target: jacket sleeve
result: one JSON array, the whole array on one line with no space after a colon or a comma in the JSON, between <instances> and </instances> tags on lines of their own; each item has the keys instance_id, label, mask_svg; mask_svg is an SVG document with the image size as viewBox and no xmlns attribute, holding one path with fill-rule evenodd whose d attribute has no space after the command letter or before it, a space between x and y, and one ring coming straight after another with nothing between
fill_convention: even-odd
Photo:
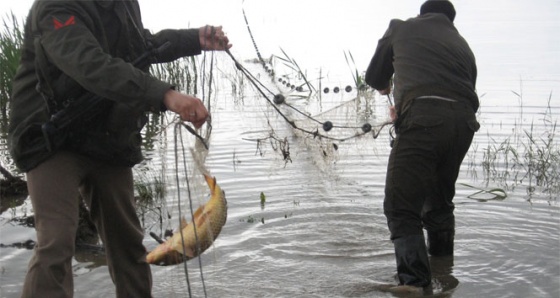
<instances>
[{"instance_id":1,"label":"jacket sleeve","mask_svg":"<svg viewBox=\"0 0 560 298\"><path fill-rule=\"evenodd\" d=\"M158 63L170 62L182 57L197 55L201 53L201 47L199 37L199 29L179 29L175 30L171 29L167 29L156 33L157 34L151 34L147 29L145 32L146 39L152 42L152 44L158 47L169 41L172 46L161 53L160 52L156 58Z\"/></svg>"},{"instance_id":2,"label":"jacket sleeve","mask_svg":"<svg viewBox=\"0 0 560 298\"><path fill-rule=\"evenodd\" d=\"M366 83L377 90L383 90L389 87L390 80L394 72L393 64L393 50L391 42L391 35L395 25L400 20L392 20L383 37L379 41L373 57L372 58L366 72L365 79Z\"/></svg>"},{"instance_id":3,"label":"jacket sleeve","mask_svg":"<svg viewBox=\"0 0 560 298\"><path fill-rule=\"evenodd\" d=\"M121 102L136 109L160 111L164 93L171 88L170 84L157 80L148 74L119 58L116 58L105 52L92 31L95 24L83 7L69 1L41 1L35 11L36 22L41 35L40 42L44 52L51 63L86 89L91 92L108 99Z\"/></svg>"}]
</instances>

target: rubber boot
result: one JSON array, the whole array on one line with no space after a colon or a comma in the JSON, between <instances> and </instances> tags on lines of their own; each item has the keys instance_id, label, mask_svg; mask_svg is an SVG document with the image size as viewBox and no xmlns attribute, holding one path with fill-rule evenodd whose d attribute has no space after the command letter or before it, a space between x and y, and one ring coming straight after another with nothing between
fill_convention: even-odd
<instances>
[{"instance_id":1,"label":"rubber boot","mask_svg":"<svg viewBox=\"0 0 560 298\"><path fill-rule=\"evenodd\" d=\"M404 285L418 287L425 287L431 284L431 272L425 243L424 234L401 237L393 240L397 264L397 274L400 285Z\"/></svg>"},{"instance_id":2,"label":"rubber boot","mask_svg":"<svg viewBox=\"0 0 560 298\"><path fill-rule=\"evenodd\" d=\"M454 230L443 230L439 231L427 231L428 239L428 253L432 256L452 256L454 248L454 234L455 234Z\"/></svg>"}]
</instances>

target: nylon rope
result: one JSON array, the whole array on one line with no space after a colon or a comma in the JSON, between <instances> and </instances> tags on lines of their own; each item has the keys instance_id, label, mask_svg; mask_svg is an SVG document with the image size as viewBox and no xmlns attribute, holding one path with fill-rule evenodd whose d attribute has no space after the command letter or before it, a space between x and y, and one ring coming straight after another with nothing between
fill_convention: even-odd
<instances>
[{"instance_id":1,"label":"nylon rope","mask_svg":"<svg viewBox=\"0 0 560 298\"><path fill-rule=\"evenodd\" d=\"M198 134L192 127L179 120L175 126L175 138L174 143L176 174L176 179L178 198L178 204L179 222L181 222L182 217L181 205L182 203L180 187L179 170L179 141L181 149L183 164L183 168L185 175L185 179L187 187L189 206L195 237L197 258L198 258L201 281L204 293L204 297L207 297L203 268L201 257L201 248L197 230L197 225L194 216L194 212L191 189L190 182L188 175L187 157L185 151L185 146L183 136L180 128L182 127L186 129L198 139L204 146L207 151L209 148L203 137ZM210 60L208 90L208 96L205 92L206 80L206 71L207 59L206 52L203 53L202 68L201 72L202 74L202 101L207 101L207 108L209 112L211 108L210 98L211 96L211 87L213 75L214 59L213 52L211 55ZM181 232L181 239L183 251L182 255L189 297L192 297L192 292L189 275L188 267L185 255L186 255L184 238ZM214 28L210 27L211 35L215 34ZM210 130L212 125L208 122L207 122ZM206 26L204 30L207 31L209 26ZM179 136L179 140L176 138ZM179 225L181 228L181 223Z\"/></svg>"}]
</instances>

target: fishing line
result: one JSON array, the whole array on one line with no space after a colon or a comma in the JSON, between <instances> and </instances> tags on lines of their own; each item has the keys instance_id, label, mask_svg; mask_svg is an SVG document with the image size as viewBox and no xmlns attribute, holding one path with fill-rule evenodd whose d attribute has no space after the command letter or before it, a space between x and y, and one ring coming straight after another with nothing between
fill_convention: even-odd
<instances>
[{"instance_id":1,"label":"fishing line","mask_svg":"<svg viewBox=\"0 0 560 298\"><path fill-rule=\"evenodd\" d=\"M177 137L180 136L180 140L182 152L183 168L185 175L185 179L187 186L188 197L192 222L195 236L196 248L196 254L198 257L202 285L205 298L207 294L202 266L202 261L200 255L201 248L197 230L196 222L194 219L194 213L190 183L188 176L188 168L186 160L185 147L180 126L189 127L179 122L175 127L175 154L176 176L178 199L178 206L179 220L181 221L183 217L182 215L181 208L180 186L178 170L179 166L179 149ZM183 252L182 256L188 289L189 297L192 295L188 271L184 238L182 231L182 225L180 224L179 232L181 236L181 239Z\"/></svg>"},{"instance_id":2,"label":"fishing line","mask_svg":"<svg viewBox=\"0 0 560 298\"><path fill-rule=\"evenodd\" d=\"M368 122L361 127L337 126L333 125L331 121L322 122L310 116L291 105L285 102L284 96L280 94L274 95L274 102L266 95L256 82L257 80L246 68L241 65L228 49L224 50L233 61L237 69L241 71L241 72L257 90L269 103L291 127L295 129L314 136L327 139L343 142L347 140L361 136L366 134L372 131L373 138L377 138L382 128L392 123L386 122L376 126L380 128L376 132ZM320 133L317 128L315 131L308 130L297 126L294 121L289 119L277 106L277 104L284 104L309 119L322 125L325 131L329 131L333 128L357 128L362 129L362 132L345 138L338 138L325 135ZM271 93L270 90L266 89Z\"/></svg>"},{"instance_id":3,"label":"fishing line","mask_svg":"<svg viewBox=\"0 0 560 298\"><path fill-rule=\"evenodd\" d=\"M178 148L177 144L178 144L177 136L180 135L180 129L178 135L177 131L178 126L175 126L175 135L174 133L175 148L174 152L175 158L175 174L177 190L177 195L179 204L178 205L179 220L180 222L182 217L181 198L180 184L179 173L179 159ZM184 248L184 238L181 232L181 223L179 226L179 233L181 233L181 238L183 249L183 253L180 258L183 258L183 262L186 279L187 286L189 295L189 297L192 297L191 287L189 278L187 262L184 259L185 254L186 252ZM187 184L187 189L189 201L191 201L191 196L189 184L189 180L186 178ZM183 153L184 156L184 150ZM186 169L186 164L185 167ZM185 174L186 176L186 171Z\"/></svg>"},{"instance_id":4,"label":"fishing line","mask_svg":"<svg viewBox=\"0 0 560 298\"><path fill-rule=\"evenodd\" d=\"M181 147L183 162L183 167L185 175L185 179L187 186L187 190L190 210L196 245L196 254L198 258L201 279L204 295L204 297L207 297L207 291L206 289L201 256L201 248L195 219L189 178L188 177L188 168L186 160L185 146L180 127L184 127L200 141L204 146L207 151L209 147L202 136L201 136L190 126L181 121L179 121L175 127L175 149L178 196L178 204L179 220L182 221L181 208L181 202L178 178L178 147L177 136L180 136ZM210 113L211 102L210 104L211 92L211 88L213 76L214 57L212 52L210 59L208 91L208 96L205 95L206 75L207 56L205 51L203 56L202 81L202 101L207 100L207 109ZM183 262L185 270L186 279L188 287L189 297L192 295L190 283L188 275L188 270L187 263L185 258L186 254L184 238L181 230L180 230L183 253L182 257L184 258ZM210 27L210 39L214 37L216 32L214 27L212 26L206 26L203 33L205 37L207 32ZM179 228L182 229L181 223Z\"/></svg>"},{"instance_id":5,"label":"fishing line","mask_svg":"<svg viewBox=\"0 0 560 298\"><path fill-rule=\"evenodd\" d=\"M207 109L210 115L211 107L210 102L212 87L211 89L213 77L214 53L214 52L211 53L210 62L209 83L208 84L208 97L205 96L205 90L204 86L206 85L205 83L206 63L206 52L205 50L203 54L202 85L202 98L203 100L208 99L207 105ZM216 31L214 26L210 26L206 25L204 31L205 31L204 35L206 35L207 30L208 32L208 27L210 27L210 34L211 38L215 36Z\"/></svg>"}]
</instances>

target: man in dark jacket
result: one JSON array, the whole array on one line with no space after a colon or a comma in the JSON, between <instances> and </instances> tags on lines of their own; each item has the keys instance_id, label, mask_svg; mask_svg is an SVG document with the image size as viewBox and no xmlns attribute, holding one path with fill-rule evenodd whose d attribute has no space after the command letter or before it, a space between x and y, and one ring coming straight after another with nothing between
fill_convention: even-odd
<instances>
[{"instance_id":1,"label":"man in dark jacket","mask_svg":"<svg viewBox=\"0 0 560 298\"><path fill-rule=\"evenodd\" d=\"M422 5L420 15L405 21L392 20L385 34L380 40L366 73L366 82L382 94L388 94L391 90L390 82L393 77L395 107L391 108L397 134L389 159L386 179L384 209L395 250L397 265L397 274L400 285L423 287L431 284L431 272L427 253L433 256L452 256L455 228L453 197L455 193L455 184L462 161L479 126L475 116L479 103L475 88L477 72L474 56L467 43L460 35L454 25L455 10L451 2L444 0L429 0ZM427 252L422 227L427 230L428 242Z\"/></svg>"},{"instance_id":2,"label":"man in dark jacket","mask_svg":"<svg viewBox=\"0 0 560 298\"><path fill-rule=\"evenodd\" d=\"M138 1L105 0L101 1L50 1L36 0L31 9L26 23L21 62L14 81L9 130L9 147L17 166L26 173L30 197L33 205L37 238L36 246L23 287L23 297L73 297L72 258L74 253L80 194L84 197L105 247L110 274L116 287L117 297L151 297L151 271L145 259L146 251L142 243L144 234L135 211L132 166L141 160L139 133L145 123L145 113L171 110L198 128L204 124L208 116L208 112L200 99L175 91L171 85L154 78L146 71L151 63L172 61L180 57L199 54L203 50L224 50L232 46L220 27L205 26L199 29L164 30L154 35L143 28ZM75 119L58 134L44 128L52 115L64 110L83 95L102 97L102 111ZM132 64L145 53L151 54L138 67Z\"/></svg>"}]
</instances>

